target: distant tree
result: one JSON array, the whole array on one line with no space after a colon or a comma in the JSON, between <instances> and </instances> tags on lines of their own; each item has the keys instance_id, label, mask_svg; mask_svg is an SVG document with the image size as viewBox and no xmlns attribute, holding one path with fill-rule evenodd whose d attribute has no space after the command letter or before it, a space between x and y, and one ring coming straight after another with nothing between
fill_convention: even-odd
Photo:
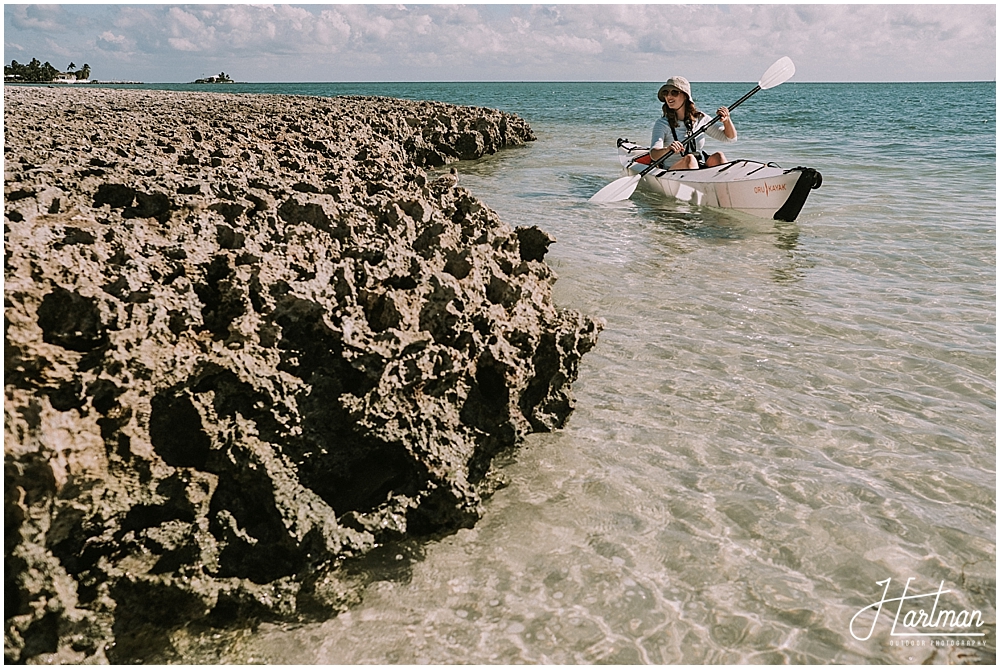
<instances>
[{"instance_id":1,"label":"distant tree","mask_svg":"<svg viewBox=\"0 0 1000 669\"><path fill-rule=\"evenodd\" d=\"M12 61L11 66L5 68L5 75L14 75L26 82L50 82L58 76L59 72L48 62L42 63L35 57L29 64L25 65Z\"/></svg>"},{"instance_id":2,"label":"distant tree","mask_svg":"<svg viewBox=\"0 0 1000 669\"><path fill-rule=\"evenodd\" d=\"M75 62L71 61L67 68L68 71L71 72L76 68L76 66Z\"/></svg>"},{"instance_id":3,"label":"distant tree","mask_svg":"<svg viewBox=\"0 0 1000 669\"><path fill-rule=\"evenodd\" d=\"M22 64L12 59L10 66L4 65L4 77L11 76L20 81L35 83L51 82L62 74L48 62L42 63L34 57L28 64ZM90 73L90 66L85 64L82 70L69 73L76 75L77 79L89 79ZM70 70L76 65L71 62Z\"/></svg>"},{"instance_id":4,"label":"distant tree","mask_svg":"<svg viewBox=\"0 0 1000 669\"><path fill-rule=\"evenodd\" d=\"M22 78L27 81L36 82L41 80L41 63L37 58L33 58L24 68Z\"/></svg>"}]
</instances>

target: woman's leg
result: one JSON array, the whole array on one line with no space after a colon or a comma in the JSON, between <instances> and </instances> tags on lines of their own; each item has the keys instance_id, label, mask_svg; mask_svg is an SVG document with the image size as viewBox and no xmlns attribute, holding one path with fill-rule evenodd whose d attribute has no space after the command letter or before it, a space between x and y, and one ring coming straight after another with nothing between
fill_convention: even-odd
<instances>
[{"instance_id":1,"label":"woman's leg","mask_svg":"<svg viewBox=\"0 0 1000 669\"><path fill-rule=\"evenodd\" d=\"M690 169L698 169L698 164L694 155L690 154L687 154L668 168L671 170Z\"/></svg>"},{"instance_id":2,"label":"woman's leg","mask_svg":"<svg viewBox=\"0 0 1000 669\"><path fill-rule=\"evenodd\" d=\"M727 163L725 155L721 152L717 152L708 157L705 163L705 167L712 167L724 164L726 161Z\"/></svg>"}]
</instances>

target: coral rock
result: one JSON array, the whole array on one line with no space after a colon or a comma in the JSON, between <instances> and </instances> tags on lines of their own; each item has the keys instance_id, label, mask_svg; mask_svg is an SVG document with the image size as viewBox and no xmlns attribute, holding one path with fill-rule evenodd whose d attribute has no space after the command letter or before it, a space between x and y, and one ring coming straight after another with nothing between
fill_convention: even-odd
<instances>
[{"instance_id":1,"label":"coral rock","mask_svg":"<svg viewBox=\"0 0 1000 669\"><path fill-rule=\"evenodd\" d=\"M552 238L534 226L514 230L448 175L435 181L423 169L533 140L524 120L492 110L380 98L314 98L73 89L7 88L5 94L5 660L12 662L140 661L171 626L334 614L358 600L359 586L341 565L388 541L452 531L475 523L490 490L492 459L529 433L561 427L571 410L570 389L582 355L596 342L600 322L551 304L552 273L542 260Z\"/></svg>"}]
</instances>

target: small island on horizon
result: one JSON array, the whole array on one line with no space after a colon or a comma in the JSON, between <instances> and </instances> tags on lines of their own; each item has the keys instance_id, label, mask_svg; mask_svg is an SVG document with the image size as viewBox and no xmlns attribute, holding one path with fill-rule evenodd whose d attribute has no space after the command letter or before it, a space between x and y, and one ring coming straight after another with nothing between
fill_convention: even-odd
<instances>
[{"instance_id":1,"label":"small island on horizon","mask_svg":"<svg viewBox=\"0 0 1000 669\"><path fill-rule=\"evenodd\" d=\"M192 83L199 84L219 84L217 83L229 84L236 83L225 73L221 71L218 75L214 75L206 78L197 79Z\"/></svg>"}]
</instances>

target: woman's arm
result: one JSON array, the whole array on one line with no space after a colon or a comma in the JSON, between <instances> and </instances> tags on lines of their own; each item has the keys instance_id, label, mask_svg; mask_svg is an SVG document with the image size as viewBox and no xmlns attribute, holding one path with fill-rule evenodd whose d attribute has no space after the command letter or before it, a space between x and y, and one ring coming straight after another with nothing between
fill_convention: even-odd
<instances>
[{"instance_id":1,"label":"woman's arm","mask_svg":"<svg viewBox=\"0 0 1000 669\"><path fill-rule=\"evenodd\" d=\"M650 156L653 161L657 160L661 157L672 151L679 156L684 152L684 147L680 142L676 141L664 148L654 149L650 149Z\"/></svg>"},{"instance_id":2,"label":"woman's arm","mask_svg":"<svg viewBox=\"0 0 1000 669\"><path fill-rule=\"evenodd\" d=\"M730 117L728 107L720 107L717 112L722 123L722 129L716 123L706 129L706 134L719 141L730 143L736 141L738 136L736 129Z\"/></svg>"}]
</instances>

